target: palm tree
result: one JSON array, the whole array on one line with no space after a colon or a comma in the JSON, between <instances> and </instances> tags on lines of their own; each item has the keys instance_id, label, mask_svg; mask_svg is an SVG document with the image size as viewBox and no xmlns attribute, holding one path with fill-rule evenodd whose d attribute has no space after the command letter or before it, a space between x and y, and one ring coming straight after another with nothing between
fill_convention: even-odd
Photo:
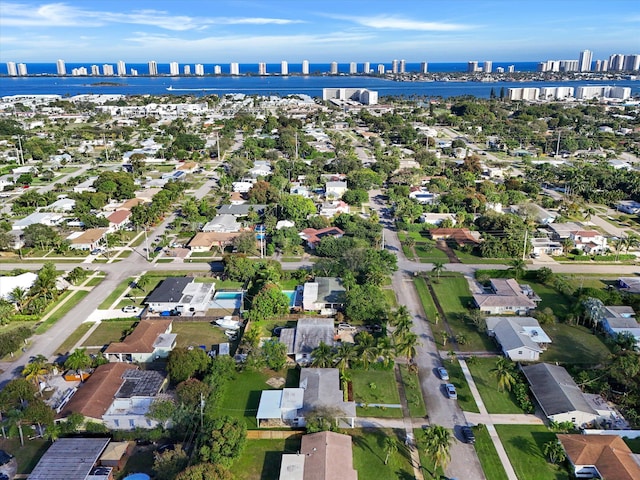
<instances>
[{"instance_id":1,"label":"palm tree","mask_svg":"<svg viewBox=\"0 0 640 480\"><path fill-rule=\"evenodd\" d=\"M139 289L141 292L146 293L146 288L149 284L150 282L150 278L147 274L143 274L136 280L135 284L135 288Z\"/></svg>"},{"instance_id":2,"label":"palm tree","mask_svg":"<svg viewBox=\"0 0 640 480\"><path fill-rule=\"evenodd\" d=\"M312 360L311 364L313 367L326 368L333 366L334 353L332 347L328 345L323 342L320 342L319 346L313 350L311 354Z\"/></svg>"},{"instance_id":3,"label":"palm tree","mask_svg":"<svg viewBox=\"0 0 640 480\"><path fill-rule=\"evenodd\" d=\"M410 364L411 363L417 352L416 348L419 344L419 340L417 335L412 332L408 332L404 337L400 343L396 344L396 355L406 357Z\"/></svg>"},{"instance_id":4,"label":"palm tree","mask_svg":"<svg viewBox=\"0 0 640 480\"><path fill-rule=\"evenodd\" d=\"M8 301L0 298L0 325L4 325L10 322L11 317L16 313L15 306Z\"/></svg>"},{"instance_id":5,"label":"palm tree","mask_svg":"<svg viewBox=\"0 0 640 480\"><path fill-rule=\"evenodd\" d=\"M386 336L378 338L377 342L376 347L378 358L382 360L382 363L387 367L391 361L392 362L395 357L395 348L392 343L390 338Z\"/></svg>"},{"instance_id":6,"label":"palm tree","mask_svg":"<svg viewBox=\"0 0 640 480\"><path fill-rule=\"evenodd\" d=\"M433 263L432 273L436 274L437 278L440 278L441 273L446 270L445 263L441 261L437 261Z\"/></svg>"},{"instance_id":7,"label":"palm tree","mask_svg":"<svg viewBox=\"0 0 640 480\"><path fill-rule=\"evenodd\" d=\"M22 312L28 302L29 297L28 290L21 287L15 287L10 293L10 297L11 301L15 304L17 309L19 313L23 313Z\"/></svg>"},{"instance_id":8,"label":"palm tree","mask_svg":"<svg viewBox=\"0 0 640 480\"><path fill-rule=\"evenodd\" d=\"M551 440L543 444L543 453L548 457L550 462L555 464L563 462L566 458L566 454L561 444L556 440Z\"/></svg>"},{"instance_id":9,"label":"palm tree","mask_svg":"<svg viewBox=\"0 0 640 480\"><path fill-rule=\"evenodd\" d=\"M342 343L337 349L335 353L334 359L336 360L336 366L340 371L342 375L345 369L350 367L352 361L357 358L357 352L353 345L348 343Z\"/></svg>"},{"instance_id":10,"label":"palm tree","mask_svg":"<svg viewBox=\"0 0 640 480\"><path fill-rule=\"evenodd\" d=\"M22 374L26 380L33 382L36 387L40 390L40 382L45 379L46 375L50 373L53 367L48 362L47 358L43 355L39 354L31 359L31 360L23 369Z\"/></svg>"},{"instance_id":11,"label":"palm tree","mask_svg":"<svg viewBox=\"0 0 640 480\"><path fill-rule=\"evenodd\" d=\"M81 370L90 366L92 362L91 358L86 352L86 348L79 348L72 353L68 356L64 363L64 367L69 369L76 370L80 375L82 382L82 378Z\"/></svg>"},{"instance_id":12,"label":"palm tree","mask_svg":"<svg viewBox=\"0 0 640 480\"><path fill-rule=\"evenodd\" d=\"M450 459L450 449L452 441L451 431L442 426L436 425L431 425L428 429L424 430L425 450L426 455L431 458L434 464L434 472L439 467L445 467Z\"/></svg>"},{"instance_id":13,"label":"palm tree","mask_svg":"<svg viewBox=\"0 0 640 480\"><path fill-rule=\"evenodd\" d=\"M588 207L584 209L583 214L583 219L587 222L589 222L591 220L592 216L596 214L596 212L594 208L592 207Z\"/></svg>"},{"instance_id":14,"label":"palm tree","mask_svg":"<svg viewBox=\"0 0 640 480\"><path fill-rule=\"evenodd\" d=\"M516 280L518 280L524 273L526 264L524 260L519 258L518 258L511 260L509 263L510 267L509 270L513 272Z\"/></svg>"},{"instance_id":15,"label":"palm tree","mask_svg":"<svg viewBox=\"0 0 640 480\"><path fill-rule=\"evenodd\" d=\"M361 332L357 337L358 344L356 348L360 360L365 368L368 369L370 363L374 362L378 357L378 351L375 340L371 334L367 332Z\"/></svg>"},{"instance_id":16,"label":"palm tree","mask_svg":"<svg viewBox=\"0 0 640 480\"><path fill-rule=\"evenodd\" d=\"M387 465L390 456L394 454L398 451L398 443L396 438L390 436L386 436L384 441L385 455L386 453L384 464Z\"/></svg>"},{"instance_id":17,"label":"palm tree","mask_svg":"<svg viewBox=\"0 0 640 480\"><path fill-rule=\"evenodd\" d=\"M498 388L500 392L505 390L511 391L512 388L517 382L515 375L513 363L504 357L500 357L496 362L496 367L490 371L497 378L498 382Z\"/></svg>"}]
</instances>

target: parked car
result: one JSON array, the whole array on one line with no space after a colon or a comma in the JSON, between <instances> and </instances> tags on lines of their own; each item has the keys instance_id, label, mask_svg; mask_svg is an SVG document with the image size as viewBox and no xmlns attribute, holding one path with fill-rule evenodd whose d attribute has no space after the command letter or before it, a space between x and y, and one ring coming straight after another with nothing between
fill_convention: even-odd
<instances>
[{"instance_id":1,"label":"parked car","mask_svg":"<svg viewBox=\"0 0 640 480\"><path fill-rule=\"evenodd\" d=\"M451 399L457 399L457 393L454 385L449 383L445 384L445 390L447 394L447 396Z\"/></svg>"},{"instance_id":2,"label":"parked car","mask_svg":"<svg viewBox=\"0 0 640 480\"><path fill-rule=\"evenodd\" d=\"M129 305L126 306L122 308L122 310L125 313L136 313L138 309L135 306Z\"/></svg>"},{"instance_id":3,"label":"parked car","mask_svg":"<svg viewBox=\"0 0 640 480\"><path fill-rule=\"evenodd\" d=\"M351 325L347 323L340 323L337 328L339 329L337 330L353 331L357 329Z\"/></svg>"},{"instance_id":4,"label":"parked car","mask_svg":"<svg viewBox=\"0 0 640 480\"><path fill-rule=\"evenodd\" d=\"M95 249L91 251L91 254L94 255L98 255L104 252L103 251L102 249Z\"/></svg>"},{"instance_id":5,"label":"parked car","mask_svg":"<svg viewBox=\"0 0 640 480\"><path fill-rule=\"evenodd\" d=\"M444 367L440 367L436 369L441 380L445 381L449 380L449 376L447 371Z\"/></svg>"},{"instance_id":6,"label":"parked car","mask_svg":"<svg viewBox=\"0 0 640 480\"><path fill-rule=\"evenodd\" d=\"M468 426L462 426L461 429L462 434L464 439L466 443L473 444L475 443L475 436L472 428Z\"/></svg>"}]
</instances>

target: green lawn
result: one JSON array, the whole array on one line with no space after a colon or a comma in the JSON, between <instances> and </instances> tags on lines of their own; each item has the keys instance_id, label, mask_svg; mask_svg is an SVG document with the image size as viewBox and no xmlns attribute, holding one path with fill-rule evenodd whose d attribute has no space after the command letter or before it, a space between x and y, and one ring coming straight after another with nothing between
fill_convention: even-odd
<instances>
[{"instance_id":1,"label":"green lawn","mask_svg":"<svg viewBox=\"0 0 640 480\"><path fill-rule=\"evenodd\" d=\"M492 441L485 426L473 428L476 437L475 448L477 454L484 473L487 479L496 480L507 480L508 478Z\"/></svg>"},{"instance_id":2,"label":"green lawn","mask_svg":"<svg viewBox=\"0 0 640 480\"><path fill-rule=\"evenodd\" d=\"M234 462L233 469L236 480L270 480L279 478L280 466L283 453L297 453L300 448L300 437L291 437L287 439L270 439L248 440L242 453L238 459Z\"/></svg>"},{"instance_id":3,"label":"green lawn","mask_svg":"<svg viewBox=\"0 0 640 480\"><path fill-rule=\"evenodd\" d=\"M474 255L474 254L461 251L456 249L455 253L459 260L464 264L508 264L511 259L499 258L486 258Z\"/></svg>"},{"instance_id":4,"label":"green lawn","mask_svg":"<svg viewBox=\"0 0 640 480\"><path fill-rule=\"evenodd\" d=\"M118 342L122 337L124 331L128 329L140 320L137 318L132 318L130 319L122 319L103 321L100 324L96 329L83 344L83 347L90 346L96 346L107 345L112 342Z\"/></svg>"},{"instance_id":5,"label":"green lawn","mask_svg":"<svg viewBox=\"0 0 640 480\"><path fill-rule=\"evenodd\" d=\"M129 277L129 278L120 283L98 307L98 309L105 310L109 309L114 302L124 293L126 289L130 286L134 279L133 277Z\"/></svg>"},{"instance_id":6,"label":"green lawn","mask_svg":"<svg viewBox=\"0 0 640 480\"><path fill-rule=\"evenodd\" d=\"M422 472L425 480L442 480L447 478L444 474L442 467L435 470L433 461L425 454L426 447L424 437L424 431L421 429L414 429L414 437L416 441L416 447L418 450ZM412 476L407 478L413 478Z\"/></svg>"},{"instance_id":7,"label":"green lawn","mask_svg":"<svg viewBox=\"0 0 640 480\"><path fill-rule=\"evenodd\" d=\"M89 322L85 322L80 325L75 331L70 334L64 342L60 345L56 351L56 355L64 355L69 352L82 337L95 323Z\"/></svg>"},{"instance_id":8,"label":"green lawn","mask_svg":"<svg viewBox=\"0 0 640 480\"><path fill-rule=\"evenodd\" d=\"M463 335L466 340L465 345L459 345L460 351L496 351L496 347L486 334L481 334L476 327L471 324L466 322L465 317L468 311L468 307L472 300L467 280L462 276L455 276L448 274L439 278L431 277L432 286L440 305L445 313L447 322L455 335ZM433 333L436 341L440 341L442 332L445 328L441 325L433 329Z\"/></svg>"},{"instance_id":9,"label":"green lawn","mask_svg":"<svg viewBox=\"0 0 640 480\"><path fill-rule=\"evenodd\" d=\"M454 361L448 359L443 360L443 364L448 372L450 379L447 383L452 383L456 388L458 404L462 410L470 412L479 413L478 407L472 395L460 366L457 361Z\"/></svg>"},{"instance_id":10,"label":"green lawn","mask_svg":"<svg viewBox=\"0 0 640 480\"><path fill-rule=\"evenodd\" d=\"M300 286L300 281L296 279L289 279L287 280L281 280L279 283L281 287L282 290L295 290L295 289L299 284Z\"/></svg>"},{"instance_id":11,"label":"green lawn","mask_svg":"<svg viewBox=\"0 0 640 480\"><path fill-rule=\"evenodd\" d=\"M496 425L495 427L507 453L519 480L567 480L571 477L564 468L549 463L543 453L543 444L556 439L555 434L549 431L545 425Z\"/></svg>"},{"instance_id":12,"label":"green lawn","mask_svg":"<svg viewBox=\"0 0 640 480\"><path fill-rule=\"evenodd\" d=\"M389 308L394 309L398 307L397 297L396 299L395 291L391 289L383 289L382 291L386 301Z\"/></svg>"},{"instance_id":13,"label":"green lawn","mask_svg":"<svg viewBox=\"0 0 640 480\"><path fill-rule=\"evenodd\" d=\"M17 473L22 474L27 474L31 472L39 460L46 451L50 445L50 442L41 439L27 440L27 429L25 429L25 444L21 447L19 438L4 439L0 439L0 449L4 450L9 453L15 456L18 466Z\"/></svg>"},{"instance_id":14,"label":"green lawn","mask_svg":"<svg viewBox=\"0 0 640 480\"><path fill-rule=\"evenodd\" d=\"M420 242L415 244L414 249L415 253L419 258L421 263L429 263L442 262L447 263L448 259L447 255L442 251L436 248L435 247L435 243L430 243Z\"/></svg>"},{"instance_id":15,"label":"green lawn","mask_svg":"<svg viewBox=\"0 0 640 480\"><path fill-rule=\"evenodd\" d=\"M640 438L631 439L629 438L623 437L623 439L632 452L637 454L640 453Z\"/></svg>"},{"instance_id":16,"label":"green lawn","mask_svg":"<svg viewBox=\"0 0 640 480\"><path fill-rule=\"evenodd\" d=\"M541 359L548 362L591 364L598 364L605 361L611 352L600 337L591 333L591 330L583 326L574 326L561 323L543 326L544 331L551 337L552 342L547 351L541 355Z\"/></svg>"},{"instance_id":17,"label":"green lawn","mask_svg":"<svg viewBox=\"0 0 640 480\"><path fill-rule=\"evenodd\" d=\"M45 332L77 305L90 293L85 290L72 291L71 297L43 322L36 328L35 333L40 334Z\"/></svg>"},{"instance_id":18,"label":"green lawn","mask_svg":"<svg viewBox=\"0 0 640 480\"><path fill-rule=\"evenodd\" d=\"M498 389L498 385L497 378L490 372L495 366L497 358L481 358L475 357L473 362L467 363L485 405L489 413L494 414L507 414L512 413L519 414L523 413L522 409L516 404L514 395L507 391L501 392Z\"/></svg>"},{"instance_id":19,"label":"green lawn","mask_svg":"<svg viewBox=\"0 0 640 480\"><path fill-rule=\"evenodd\" d=\"M84 285L84 286L89 287L93 287L97 286L103 281L105 277L103 276L99 276L91 279L85 284Z\"/></svg>"},{"instance_id":20,"label":"green lawn","mask_svg":"<svg viewBox=\"0 0 640 480\"><path fill-rule=\"evenodd\" d=\"M152 476L153 472L154 456L155 446L146 446L144 447L136 447L131 457L129 457L125 466L122 471L116 474L116 479L120 480L133 473L146 473Z\"/></svg>"},{"instance_id":21,"label":"green lawn","mask_svg":"<svg viewBox=\"0 0 640 480\"><path fill-rule=\"evenodd\" d=\"M374 403L387 404L400 404L400 399L396 383L394 371L364 370L350 370L352 380L354 396L356 402L366 403L370 404Z\"/></svg>"},{"instance_id":22,"label":"green lawn","mask_svg":"<svg viewBox=\"0 0 640 480\"><path fill-rule=\"evenodd\" d=\"M410 463L410 454L404 446L405 434L402 430L380 429L354 429L346 432L352 436L353 446L354 467L358 473L358 478L363 480L368 479L382 480L413 479L414 473ZM384 464L385 457L384 442L387 436L394 436L398 443L398 452L390 457L387 465Z\"/></svg>"},{"instance_id":23,"label":"green lawn","mask_svg":"<svg viewBox=\"0 0 640 480\"><path fill-rule=\"evenodd\" d=\"M409 372L407 365L401 364L399 367L403 381L409 409L412 418L423 417L427 414L426 409L420 385L420 382L417 374Z\"/></svg>"},{"instance_id":24,"label":"green lawn","mask_svg":"<svg viewBox=\"0 0 640 480\"><path fill-rule=\"evenodd\" d=\"M214 326L207 322L191 322L175 321L172 327L172 333L177 334L177 347L183 347L205 345L209 348L215 344L229 342L228 338L224 335L224 329Z\"/></svg>"},{"instance_id":25,"label":"green lawn","mask_svg":"<svg viewBox=\"0 0 640 480\"><path fill-rule=\"evenodd\" d=\"M426 315L427 319L432 322L436 315L437 311L431 295L429 291L427 286L426 281L423 277L415 277L414 280L414 284Z\"/></svg>"}]
</instances>

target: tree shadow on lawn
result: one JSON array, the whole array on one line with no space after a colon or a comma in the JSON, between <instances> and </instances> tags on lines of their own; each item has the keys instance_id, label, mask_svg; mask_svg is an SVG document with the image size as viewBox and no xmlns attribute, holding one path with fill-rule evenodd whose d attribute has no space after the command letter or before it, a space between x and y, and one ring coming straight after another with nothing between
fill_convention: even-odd
<instances>
[{"instance_id":1,"label":"tree shadow on lawn","mask_svg":"<svg viewBox=\"0 0 640 480\"><path fill-rule=\"evenodd\" d=\"M250 391L248 397L245 407L244 416L247 421L247 426L250 428L254 428L258 425L255 417L257 412L260 400L261 395L261 391Z\"/></svg>"},{"instance_id":2,"label":"tree shadow on lawn","mask_svg":"<svg viewBox=\"0 0 640 480\"><path fill-rule=\"evenodd\" d=\"M575 338L568 333L554 333L553 336L554 343L552 343L549 349L554 361L570 363L598 364L606 359L601 355L595 355L593 350L590 345L585 345L575 341ZM568 346L571 345L571 348L564 348L561 346Z\"/></svg>"},{"instance_id":3,"label":"tree shadow on lawn","mask_svg":"<svg viewBox=\"0 0 640 480\"><path fill-rule=\"evenodd\" d=\"M285 388L296 388L299 386L300 376L300 369L296 368L288 368L286 374L286 379Z\"/></svg>"},{"instance_id":4,"label":"tree shadow on lawn","mask_svg":"<svg viewBox=\"0 0 640 480\"><path fill-rule=\"evenodd\" d=\"M528 456L540 456L540 449L535 442L531 439L524 436L517 436L509 440L509 443Z\"/></svg>"}]
</instances>

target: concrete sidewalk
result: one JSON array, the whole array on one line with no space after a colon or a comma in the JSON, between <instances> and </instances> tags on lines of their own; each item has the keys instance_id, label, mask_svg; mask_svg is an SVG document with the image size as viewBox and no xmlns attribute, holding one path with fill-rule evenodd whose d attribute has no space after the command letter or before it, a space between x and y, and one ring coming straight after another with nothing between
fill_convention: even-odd
<instances>
[{"instance_id":1,"label":"concrete sidewalk","mask_svg":"<svg viewBox=\"0 0 640 480\"><path fill-rule=\"evenodd\" d=\"M496 425L505 424L530 425L544 425L544 421L540 418L534 415L528 414L483 414L471 412L464 412L465 417L469 423L478 424L492 424Z\"/></svg>"},{"instance_id":2,"label":"concrete sidewalk","mask_svg":"<svg viewBox=\"0 0 640 480\"><path fill-rule=\"evenodd\" d=\"M473 378L466 363L463 359L459 359L459 363L474 399L480 411L480 415L485 421L483 422L486 426L488 432L503 466L509 480L518 480L517 476L499 437L489 414L483 402ZM468 423L477 423L470 420L467 416L467 412L464 413Z\"/></svg>"}]
</instances>

